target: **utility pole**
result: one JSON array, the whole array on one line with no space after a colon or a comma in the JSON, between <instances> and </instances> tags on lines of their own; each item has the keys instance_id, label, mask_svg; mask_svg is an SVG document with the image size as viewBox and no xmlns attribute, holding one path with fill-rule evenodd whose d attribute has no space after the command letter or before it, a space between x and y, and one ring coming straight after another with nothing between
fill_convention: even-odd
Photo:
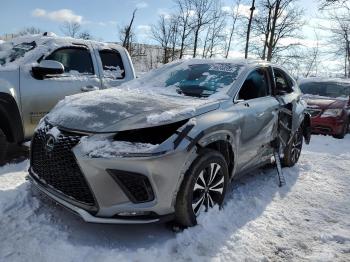
<instances>
[{"instance_id":1,"label":"utility pole","mask_svg":"<svg viewBox=\"0 0 350 262\"><path fill-rule=\"evenodd\" d=\"M253 0L252 3L252 5L250 9L251 13L250 11L250 16L248 26L246 40L245 55L245 59L249 58L248 57L249 42L251 27L253 16L255 8L255 0Z\"/></svg>"}]
</instances>

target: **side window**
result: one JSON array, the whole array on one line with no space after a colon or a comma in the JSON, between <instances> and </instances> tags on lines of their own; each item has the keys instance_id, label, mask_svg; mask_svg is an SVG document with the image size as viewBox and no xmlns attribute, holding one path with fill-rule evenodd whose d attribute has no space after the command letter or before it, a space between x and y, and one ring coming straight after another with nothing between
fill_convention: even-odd
<instances>
[{"instance_id":1,"label":"side window","mask_svg":"<svg viewBox=\"0 0 350 262\"><path fill-rule=\"evenodd\" d=\"M293 91L292 86L293 86L293 82L282 70L274 68L274 72L276 87L276 93L280 95L291 93Z\"/></svg>"},{"instance_id":2,"label":"side window","mask_svg":"<svg viewBox=\"0 0 350 262\"><path fill-rule=\"evenodd\" d=\"M266 70L262 69L259 69L255 70L249 74L242 87L238 95L238 99L243 100L248 100L266 96L270 95L269 83L268 80Z\"/></svg>"},{"instance_id":3,"label":"side window","mask_svg":"<svg viewBox=\"0 0 350 262\"><path fill-rule=\"evenodd\" d=\"M45 60L54 60L59 62L63 64L65 69L65 73L76 73L76 72L84 74L94 74L94 70L90 53L88 49L77 47L71 47L67 48L61 48L55 51L45 58Z\"/></svg>"},{"instance_id":4,"label":"side window","mask_svg":"<svg viewBox=\"0 0 350 262\"><path fill-rule=\"evenodd\" d=\"M103 68L103 73L105 77L107 77L115 79L123 79L125 76L125 71L124 67L120 53L114 50L102 50L98 52L100 55Z\"/></svg>"}]
</instances>

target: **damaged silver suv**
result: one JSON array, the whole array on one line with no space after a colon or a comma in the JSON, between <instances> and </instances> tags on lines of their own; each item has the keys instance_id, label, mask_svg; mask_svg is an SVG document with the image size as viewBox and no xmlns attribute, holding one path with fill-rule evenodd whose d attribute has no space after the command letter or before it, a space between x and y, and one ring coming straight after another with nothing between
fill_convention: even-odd
<instances>
[{"instance_id":1,"label":"damaged silver suv","mask_svg":"<svg viewBox=\"0 0 350 262\"><path fill-rule=\"evenodd\" d=\"M171 63L117 88L66 97L41 121L32 140L31 151L30 180L44 193L88 222L105 223L149 223L173 219L183 226L195 226L197 216L215 205L222 205L230 181L273 160L273 153L279 151L283 166L293 166L299 159L304 136L307 143L310 138L310 116L305 112L306 104L301 98L301 93L294 79L282 68L265 62L226 60L186 60Z\"/></svg>"}]
</instances>

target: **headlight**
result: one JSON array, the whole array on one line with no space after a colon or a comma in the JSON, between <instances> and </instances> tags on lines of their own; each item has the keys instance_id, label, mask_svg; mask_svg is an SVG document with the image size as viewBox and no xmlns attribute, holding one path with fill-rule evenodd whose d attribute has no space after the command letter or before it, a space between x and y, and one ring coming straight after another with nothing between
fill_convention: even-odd
<instances>
[{"instance_id":1,"label":"headlight","mask_svg":"<svg viewBox=\"0 0 350 262\"><path fill-rule=\"evenodd\" d=\"M342 113L342 109L326 109L322 114L321 118L322 117L337 117L341 115Z\"/></svg>"}]
</instances>

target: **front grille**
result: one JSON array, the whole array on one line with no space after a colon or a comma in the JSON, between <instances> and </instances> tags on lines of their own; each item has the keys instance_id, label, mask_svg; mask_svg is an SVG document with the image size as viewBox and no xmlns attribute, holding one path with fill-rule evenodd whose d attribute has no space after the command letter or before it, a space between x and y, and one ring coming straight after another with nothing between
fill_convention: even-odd
<instances>
[{"instance_id":1,"label":"front grille","mask_svg":"<svg viewBox=\"0 0 350 262\"><path fill-rule=\"evenodd\" d=\"M307 112L312 116L310 117L316 117L321 114L322 110L319 109L307 108Z\"/></svg>"},{"instance_id":2,"label":"front grille","mask_svg":"<svg viewBox=\"0 0 350 262\"><path fill-rule=\"evenodd\" d=\"M46 133L51 128L47 126L37 130L33 138L31 148L31 168L41 181L58 192L73 200L89 206L95 206L95 201L87 182L78 165L71 149L80 142L81 136L69 134L61 133L56 139L51 150L48 150L47 143L48 136Z\"/></svg>"},{"instance_id":3,"label":"front grille","mask_svg":"<svg viewBox=\"0 0 350 262\"><path fill-rule=\"evenodd\" d=\"M133 203L139 203L148 202L154 200L154 195L151 184L146 176L139 174L125 171L108 169L107 171L118 184L124 192Z\"/></svg>"}]
</instances>

